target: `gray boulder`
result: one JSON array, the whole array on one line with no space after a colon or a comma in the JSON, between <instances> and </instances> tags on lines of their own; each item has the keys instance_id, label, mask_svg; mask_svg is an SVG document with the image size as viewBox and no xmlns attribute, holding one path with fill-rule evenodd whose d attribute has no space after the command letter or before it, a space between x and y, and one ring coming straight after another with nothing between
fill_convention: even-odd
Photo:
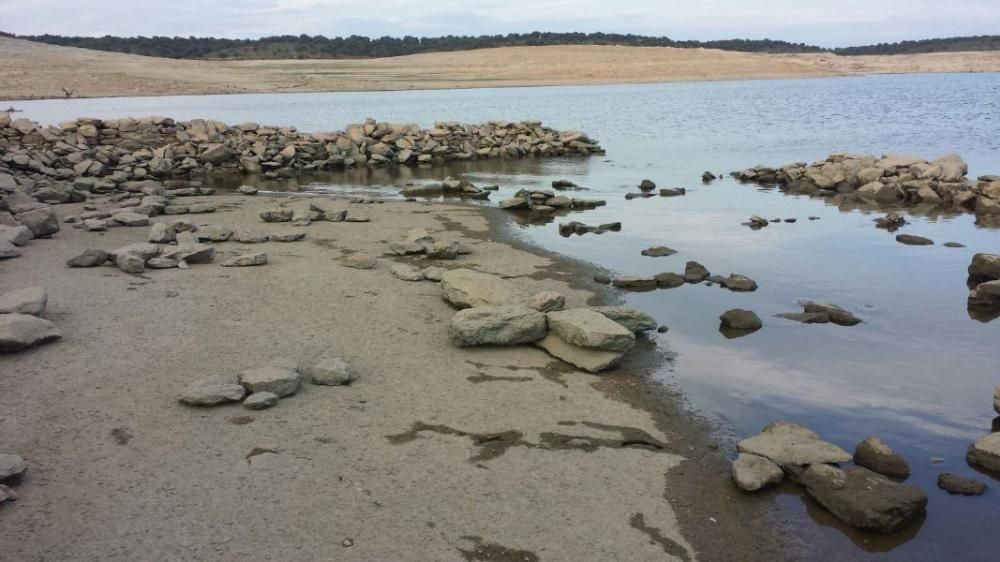
<instances>
[{"instance_id":1,"label":"gray boulder","mask_svg":"<svg viewBox=\"0 0 1000 562\"><path fill-rule=\"evenodd\" d=\"M559 336L550 332L547 336L535 343L539 347L554 357L588 372L596 373L613 367L624 354L621 352L605 351L580 347L566 342Z\"/></svg>"},{"instance_id":2,"label":"gray boulder","mask_svg":"<svg viewBox=\"0 0 1000 562\"><path fill-rule=\"evenodd\" d=\"M736 485L742 490L752 492L780 483L784 480L784 472L777 464L766 458L758 455L744 453L740 453L737 459L731 465L731 475Z\"/></svg>"},{"instance_id":3,"label":"gray boulder","mask_svg":"<svg viewBox=\"0 0 1000 562\"><path fill-rule=\"evenodd\" d=\"M233 236L233 230L228 227L220 225L210 225L198 229L195 233L195 235L199 241L222 242L227 241Z\"/></svg>"},{"instance_id":4,"label":"gray boulder","mask_svg":"<svg viewBox=\"0 0 1000 562\"><path fill-rule=\"evenodd\" d=\"M355 372L346 361L339 357L325 357L313 362L307 362L300 365L298 371L316 385L339 386L348 385L357 380L357 376Z\"/></svg>"},{"instance_id":5,"label":"gray boulder","mask_svg":"<svg viewBox=\"0 0 1000 562\"><path fill-rule=\"evenodd\" d=\"M969 464L973 466L996 474L1000 474L1000 433L991 433L975 441L968 449L966 459Z\"/></svg>"},{"instance_id":6,"label":"gray boulder","mask_svg":"<svg viewBox=\"0 0 1000 562\"><path fill-rule=\"evenodd\" d=\"M264 265L268 263L267 258L267 254L262 252L258 252L254 253L250 253L237 256L225 261L220 264L223 267L244 267Z\"/></svg>"},{"instance_id":7,"label":"gray boulder","mask_svg":"<svg viewBox=\"0 0 1000 562\"><path fill-rule=\"evenodd\" d=\"M0 352L14 352L61 338L61 334L54 324L46 320L31 315L12 313L10 314L0 314Z\"/></svg>"},{"instance_id":8,"label":"gray boulder","mask_svg":"<svg viewBox=\"0 0 1000 562\"><path fill-rule=\"evenodd\" d=\"M546 315L524 305L509 305L505 306L485 306L462 309L454 315L448 329L450 339L454 345L464 347L468 346L491 345L508 346L535 342L546 336Z\"/></svg>"},{"instance_id":9,"label":"gray boulder","mask_svg":"<svg viewBox=\"0 0 1000 562\"><path fill-rule=\"evenodd\" d=\"M529 307L540 312L548 312L562 310L565 306L565 297L557 292L549 291L544 291L535 294L525 300L524 304Z\"/></svg>"},{"instance_id":10,"label":"gray boulder","mask_svg":"<svg viewBox=\"0 0 1000 562\"><path fill-rule=\"evenodd\" d=\"M893 451L889 446L876 437L870 436L858 444L853 456L854 463L891 478L906 479L910 474L910 468L904 459Z\"/></svg>"},{"instance_id":11,"label":"gray boulder","mask_svg":"<svg viewBox=\"0 0 1000 562\"><path fill-rule=\"evenodd\" d=\"M498 276L466 269L447 270L441 277L442 296L446 301L458 308L466 308L484 306L497 306L516 303L524 297L511 283Z\"/></svg>"},{"instance_id":12,"label":"gray boulder","mask_svg":"<svg viewBox=\"0 0 1000 562\"><path fill-rule=\"evenodd\" d=\"M21 252L19 248L12 243L8 241L4 240L0 240L0 259L8 259L20 256Z\"/></svg>"},{"instance_id":13,"label":"gray boulder","mask_svg":"<svg viewBox=\"0 0 1000 562\"><path fill-rule=\"evenodd\" d=\"M262 391L264 392L255 392L244 399L242 405L246 408L252 410L261 410L270 408L278 404L279 398L277 394L270 392Z\"/></svg>"},{"instance_id":14,"label":"gray boulder","mask_svg":"<svg viewBox=\"0 0 1000 562\"><path fill-rule=\"evenodd\" d=\"M293 395L299 390L301 383L301 376L296 370L278 366L268 366L260 368L247 370L239 374L239 382L252 392L271 392L281 397Z\"/></svg>"},{"instance_id":15,"label":"gray boulder","mask_svg":"<svg viewBox=\"0 0 1000 562\"><path fill-rule=\"evenodd\" d=\"M68 267L83 268L96 267L104 264L111 258L111 254L103 250L93 249L87 249L82 253L74 257L67 261Z\"/></svg>"},{"instance_id":16,"label":"gray boulder","mask_svg":"<svg viewBox=\"0 0 1000 562\"><path fill-rule=\"evenodd\" d=\"M424 273L418 268L412 265L406 264L397 264L390 267L390 272L396 277L402 280L412 282L424 280Z\"/></svg>"},{"instance_id":17,"label":"gray boulder","mask_svg":"<svg viewBox=\"0 0 1000 562\"><path fill-rule=\"evenodd\" d=\"M745 331L753 331L762 328L762 322L758 316L752 311L741 309L731 309L720 316L721 326L732 330Z\"/></svg>"},{"instance_id":18,"label":"gray boulder","mask_svg":"<svg viewBox=\"0 0 1000 562\"><path fill-rule=\"evenodd\" d=\"M802 477L802 482L806 487L807 493L839 519L848 525L856 528L883 533L891 533L900 529L925 511L928 499L925 493L916 487L897 483L881 475L861 467L854 467L844 470L825 464L814 464L807 469Z\"/></svg>"},{"instance_id":19,"label":"gray boulder","mask_svg":"<svg viewBox=\"0 0 1000 562\"><path fill-rule=\"evenodd\" d=\"M760 434L738 442L738 450L743 453L748 453L766 457L784 468L827 463L839 463L851 460L852 456L838 446L820 439L818 435L809 429L794 423L785 421L779 421L770 424L764 428Z\"/></svg>"},{"instance_id":20,"label":"gray boulder","mask_svg":"<svg viewBox=\"0 0 1000 562\"><path fill-rule=\"evenodd\" d=\"M123 212L112 215L111 219L120 224L130 227L137 227L148 226L150 222L149 216L132 212Z\"/></svg>"},{"instance_id":21,"label":"gray boulder","mask_svg":"<svg viewBox=\"0 0 1000 562\"><path fill-rule=\"evenodd\" d=\"M150 227L150 231L147 239L149 243L165 244L174 241L176 234L172 226L164 223L155 223Z\"/></svg>"},{"instance_id":22,"label":"gray boulder","mask_svg":"<svg viewBox=\"0 0 1000 562\"><path fill-rule=\"evenodd\" d=\"M968 308L973 309L981 309L990 310L1000 308L1000 280L991 280L977 285L970 292L967 301Z\"/></svg>"},{"instance_id":23,"label":"gray boulder","mask_svg":"<svg viewBox=\"0 0 1000 562\"><path fill-rule=\"evenodd\" d=\"M17 217L23 226L27 227L31 232L35 238L48 237L60 230L60 226L58 218L54 210L49 206L20 213Z\"/></svg>"},{"instance_id":24,"label":"gray boulder","mask_svg":"<svg viewBox=\"0 0 1000 562\"><path fill-rule=\"evenodd\" d=\"M18 246L22 246L35 237L32 230L22 225L12 226L0 225L0 240L6 241Z\"/></svg>"},{"instance_id":25,"label":"gray boulder","mask_svg":"<svg viewBox=\"0 0 1000 562\"><path fill-rule=\"evenodd\" d=\"M47 293L44 288L36 287L31 287L9 291L0 295L0 314L16 313L36 316L40 316L44 313L47 302Z\"/></svg>"},{"instance_id":26,"label":"gray boulder","mask_svg":"<svg viewBox=\"0 0 1000 562\"><path fill-rule=\"evenodd\" d=\"M593 310L584 308L566 310L547 313L549 329L567 343L580 347L605 351L622 352L629 350L635 344L635 337L633 332L602 314Z\"/></svg>"},{"instance_id":27,"label":"gray boulder","mask_svg":"<svg viewBox=\"0 0 1000 562\"><path fill-rule=\"evenodd\" d=\"M693 261L686 262L684 278L688 283L698 283L710 278L710 272L704 266L697 262Z\"/></svg>"},{"instance_id":28,"label":"gray boulder","mask_svg":"<svg viewBox=\"0 0 1000 562\"><path fill-rule=\"evenodd\" d=\"M605 316L615 322L623 326L630 331L637 334L642 332L656 329L658 325L654 318L643 312L630 307L618 306L597 306L590 309Z\"/></svg>"},{"instance_id":29,"label":"gray boulder","mask_svg":"<svg viewBox=\"0 0 1000 562\"><path fill-rule=\"evenodd\" d=\"M23 474L27 471L28 465L21 456L15 454L5 453L0 453L0 483L12 483L16 482L22 478Z\"/></svg>"},{"instance_id":30,"label":"gray boulder","mask_svg":"<svg viewBox=\"0 0 1000 562\"><path fill-rule=\"evenodd\" d=\"M184 388L178 396L178 401L191 406L212 406L224 403L241 401L246 393L246 389L232 376L217 375L195 381Z\"/></svg>"}]
</instances>

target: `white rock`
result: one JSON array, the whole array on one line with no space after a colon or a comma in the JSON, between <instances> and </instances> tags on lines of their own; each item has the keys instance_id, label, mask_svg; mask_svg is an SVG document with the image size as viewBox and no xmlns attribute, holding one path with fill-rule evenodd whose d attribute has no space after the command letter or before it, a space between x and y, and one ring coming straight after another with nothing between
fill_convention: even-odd
<instances>
[{"instance_id":1,"label":"white rock","mask_svg":"<svg viewBox=\"0 0 1000 562\"><path fill-rule=\"evenodd\" d=\"M453 269L445 272L441 277L442 295L445 300L459 308L467 308L481 306L497 306L513 304L525 297L507 281L498 276L466 269Z\"/></svg>"}]
</instances>

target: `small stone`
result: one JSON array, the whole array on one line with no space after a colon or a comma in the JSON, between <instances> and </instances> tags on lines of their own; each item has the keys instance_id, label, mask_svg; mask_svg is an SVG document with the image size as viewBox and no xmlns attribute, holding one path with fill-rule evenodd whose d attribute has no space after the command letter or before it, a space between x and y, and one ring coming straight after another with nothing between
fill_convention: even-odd
<instances>
[{"instance_id":1,"label":"small stone","mask_svg":"<svg viewBox=\"0 0 1000 562\"><path fill-rule=\"evenodd\" d=\"M528 298L524 304L529 307L540 312L546 312L562 310L565 308L565 297L557 292L551 291L544 291L535 294Z\"/></svg>"},{"instance_id":2,"label":"small stone","mask_svg":"<svg viewBox=\"0 0 1000 562\"><path fill-rule=\"evenodd\" d=\"M239 374L239 382L252 392L272 392L280 397L286 397L294 394L299 390L301 382L301 375L295 370L277 366L269 366L245 371Z\"/></svg>"},{"instance_id":3,"label":"small stone","mask_svg":"<svg viewBox=\"0 0 1000 562\"><path fill-rule=\"evenodd\" d=\"M432 267L423 268L422 272L426 280L433 281L441 281L442 277L446 270L444 268L432 266Z\"/></svg>"},{"instance_id":4,"label":"small stone","mask_svg":"<svg viewBox=\"0 0 1000 562\"><path fill-rule=\"evenodd\" d=\"M12 226L0 225L0 240L7 241L16 246L22 246L26 244L35 237L31 230L27 227L22 225L16 226Z\"/></svg>"},{"instance_id":5,"label":"small stone","mask_svg":"<svg viewBox=\"0 0 1000 562\"><path fill-rule=\"evenodd\" d=\"M981 482L973 479L966 478L949 473L943 473L938 476L937 483L938 487L946 491L950 494L959 495L982 495L986 490L987 486Z\"/></svg>"},{"instance_id":6,"label":"small stone","mask_svg":"<svg viewBox=\"0 0 1000 562\"><path fill-rule=\"evenodd\" d=\"M261 410L270 408L278 404L279 398L277 394L271 392L263 391L251 394L243 400L243 406L248 409L253 410Z\"/></svg>"},{"instance_id":7,"label":"small stone","mask_svg":"<svg viewBox=\"0 0 1000 562\"><path fill-rule=\"evenodd\" d=\"M179 262L178 260L161 256L151 258L145 265L152 269L169 269L179 267Z\"/></svg>"},{"instance_id":8,"label":"small stone","mask_svg":"<svg viewBox=\"0 0 1000 562\"><path fill-rule=\"evenodd\" d=\"M232 229L221 225L210 225L198 229L195 234L199 241L222 242L227 241L232 237L233 231Z\"/></svg>"},{"instance_id":9,"label":"small stone","mask_svg":"<svg viewBox=\"0 0 1000 562\"><path fill-rule=\"evenodd\" d=\"M113 215L111 219L122 225L132 227L140 227L149 225L149 216L131 212L124 212Z\"/></svg>"},{"instance_id":10,"label":"small stone","mask_svg":"<svg viewBox=\"0 0 1000 562\"><path fill-rule=\"evenodd\" d=\"M264 265L268 263L267 254L262 252L255 252L257 253L252 253L240 255L225 261L220 264L223 267L243 267Z\"/></svg>"},{"instance_id":11,"label":"small stone","mask_svg":"<svg viewBox=\"0 0 1000 562\"><path fill-rule=\"evenodd\" d=\"M291 232L272 234L270 236L270 240L276 242L294 242L299 241L305 238L306 234L304 231L294 231L296 232Z\"/></svg>"},{"instance_id":12,"label":"small stone","mask_svg":"<svg viewBox=\"0 0 1000 562\"><path fill-rule=\"evenodd\" d=\"M780 483L784 480L784 472L777 464L764 457L746 453L740 453L737 459L732 463L731 472L733 480L741 490L752 492Z\"/></svg>"},{"instance_id":13,"label":"small stone","mask_svg":"<svg viewBox=\"0 0 1000 562\"><path fill-rule=\"evenodd\" d=\"M751 292L757 290L757 283L753 280L743 275L735 274L731 274L731 275L721 280L721 285L729 290L737 292Z\"/></svg>"},{"instance_id":14,"label":"small stone","mask_svg":"<svg viewBox=\"0 0 1000 562\"><path fill-rule=\"evenodd\" d=\"M86 268L100 266L107 262L111 257L110 253L103 250L93 249L88 249L66 262L69 267L80 268Z\"/></svg>"},{"instance_id":15,"label":"small stone","mask_svg":"<svg viewBox=\"0 0 1000 562\"><path fill-rule=\"evenodd\" d=\"M0 295L0 314L6 314L13 313L40 316L44 313L47 303L47 293L44 288L36 287L31 287L9 291Z\"/></svg>"},{"instance_id":16,"label":"small stone","mask_svg":"<svg viewBox=\"0 0 1000 562\"><path fill-rule=\"evenodd\" d=\"M260 191L256 187L248 185L242 185L236 190L240 193L246 195L256 195Z\"/></svg>"},{"instance_id":17,"label":"small stone","mask_svg":"<svg viewBox=\"0 0 1000 562\"><path fill-rule=\"evenodd\" d=\"M18 214L17 217L21 224L29 229L35 238L51 236L60 230L60 225L57 215L51 207L43 207Z\"/></svg>"},{"instance_id":18,"label":"small stone","mask_svg":"<svg viewBox=\"0 0 1000 562\"><path fill-rule=\"evenodd\" d=\"M647 314L636 309L623 306L597 306L590 309L605 316L615 322L623 326L630 331L637 334L646 331L657 329L657 324L654 318Z\"/></svg>"},{"instance_id":19,"label":"small stone","mask_svg":"<svg viewBox=\"0 0 1000 562\"><path fill-rule=\"evenodd\" d=\"M31 315L11 313L9 314L0 314L0 352L14 352L61 338L61 334L54 324L44 319Z\"/></svg>"},{"instance_id":20,"label":"small stone","mask_svg":"<svg viewBox=\"0 0 1000 562\"><path fill-rule=\"evenodd\" d=\"M312 384L318 385L337 386L348 385L357 380L357 376L346 361L339 357L325 357L317 361L309 363L305 363L299 366L299 372L304 376L311 380Z\"/></svg>"},{"instance_id":21,"label":"small stone","mask_svg":"<svg viewBox=\"0 0 1000 562\"><path fill-rule=\"evenodd\" d=\"M188 206L188 212L192 214L200 214L213 213L217 210L215 205L204 203L199 204L192 204Z\"/></svg>"},{"instance_id":22,"label":"small stone","mask_svg":"<svg viewBox=\"0 0 1000 562\"><path fill-rule=\"evenodd\" d=\"M128 253L123 253L115 256L115 264L123 271L130 274L139 274L144 272L145 268L146 260L139 255Z\"/></svg>"},{"instance_id":23,"label":"small stone","mask_svg":"<svg viewBox=\"0 0 1000 562\"><path fill-rule=\"evenodd\" d=\"M641 255L649 257L664 257L673 255L677 253L677 251L665 246L655 246L641 251Z\"/></svg>"},{"instance_id":24,"label":"small stone","mask_svg":"<svg viewBox=\"0 0 1000 562\"><path fill-rule=\"evenodd\" d=\"M164 223L155 223L150 227L150 231L147 240L151 243L165 244L174 241L176 234L174 230L171 226Z\"/></svg>"},{"instance_id":25,"label":"small stone","mask_svg":"<svg viewBox=\"0 0 1000 562\"><path fill-rule=\"evenodd\" d=\"M373 269L377 264L377 259L362 253L357 253L355 254L348 255L340 259L341 265L357 269Z\"/></svg>"},{"instance_id":26,"label":"small stone","mask_svg":"<svg viewBox=\"0 0 1000 562\"><path fill-rule=\"evenodd\" d=\"M412 265L406 264L397 264L390 267L390 272L396 277L402 280L412 282L424 280L424 274L420 269Z\"/></svg>"},{"instance_id":27,"label":"small stone","mask_svg":"<svg viewBox=\"0 0 1000 562\"><path fill-rule=\"evenodd\" d=\"M0 259L8 259L20 256L21 252L19 248L12 243L8 241L4 240L0 240Z\"/></svg>"},{"instance_id":28,"label":"small stone","mask_svg":"<svg viewBox=\"0 0 1000 562\"><path fill-rule=\"evenodd\" d=\"M212 406L224 403L242 400L247 390L232 376L216 375L192 382L178 396L178 400L186 405L195 406Z\"/></svg>"}]
</instances>

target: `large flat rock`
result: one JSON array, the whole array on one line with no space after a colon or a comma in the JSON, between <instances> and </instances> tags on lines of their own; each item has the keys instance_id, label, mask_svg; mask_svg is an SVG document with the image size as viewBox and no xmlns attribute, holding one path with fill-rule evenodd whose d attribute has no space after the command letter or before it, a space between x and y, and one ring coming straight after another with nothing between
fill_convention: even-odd
<instances>
[{"instance_id":1,"label":"large flat rock","mask_svg":"<svg viewBox=\"0 0 1000 562\"><path fill-rule=\"evenodd\" d=\"M499 306L517 303L526 296L519 291L508 281L496 275L478 272L468 269L456 269L445 272L441 277L442 297L454 306L460 308L468 308L484 306Z\"/></svg>"},{"instance_id":2,"label":"large flat rock","mask_svg":"<svg viewBox=\"0 0 1000 562\"><path fill-rule=\"evenodd\" d=\"M820 439L816 433L802 426L786 421L780 421L767 425L760 434L738 442L739 452L754 454L765 457L783 467L846 462L852 459L851 455L838 446Z\"/></svg>"},{"instance_id":3,"label":"large flat rock","mask_svg":"<svg viewBox=\"0 0 1000 562\"><path fill-rule=\"evenodd\" d=\"M549 329L556 334L564 341L575 346L603 351L622 352L629 350L635 344L635 337L632 331L601 313L591 309L577 308L547 313Z\"/></svg>"},{"instance_id":4,"label":"large flat rock","mask_svg":"<svg viewBox=\"0 0 1000 562\"><path fill-rule=\"evenodd\" d=\"M845 471L829 465L820 464L811 466L803 475L802 480L809 495L845 523L853 527L883 533L896 532L925 511L928 499L924 492L913 486L897 483L879 474L861 467L853 467Z\"/></svg>"},{"instance_id":5,"label":"large flat rock","mask_svg":"<svg viewBox=\"0 0 1000 562\"><path fill-rule=\"evenodd\" d=\"M620 352L614 352L583 348L567 343L558 335L549 333L546 337L534 343L554 357L588 372L595 373L611 368L624 354Z\"/></svg>"}]
</instances>

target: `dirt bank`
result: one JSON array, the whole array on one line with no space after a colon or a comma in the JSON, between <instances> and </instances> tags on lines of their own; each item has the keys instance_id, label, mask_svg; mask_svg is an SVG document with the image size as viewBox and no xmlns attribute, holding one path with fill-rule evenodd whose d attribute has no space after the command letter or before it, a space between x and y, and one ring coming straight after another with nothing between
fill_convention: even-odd
<instances>
[{"instance_id":1,"label":"dirt bank","mask_svg":"<svg viewBox=\"0 0 1000 562\"><path fill-rule=\"evenodd\" d=\"M0 39L0 99L64 98L64 87L77 97L388 90L629 83L810 77L887 73L1000 71L1000 52L987 52L845 57L829 54L768 55L706 49L686 49L651 47L573 46L514 47L360 60L202 61L163 59L55 46L7 38Z\"/></svg>"},{"instance_id":2,"label":"dirt bank","mask_svg":"<svg viewBox=\"0 0 1000 562\"><path fill-rule=\"evenodd\" d=\"M63 340L0 358L0 449L24 455L31 468L17 490L22 499L0 508L0 552L14 560L133 560L137 559L212 560L769 560L780 559L781 546L761 516L768 508L742 504L713 448L674 402L658 402L642 378L641 354L628 367L602 377L576 372L533 347L458 349L447 342L446 327L453 313L432 282L401 282L390 274L388 257L372 270L349 269L336 261L344 254L360 250L377 256L413 226L471 245L473 253L445 267L464 266L508 276L528 290L559 290L573 306L595 298L578 265L501 242L497 228L481 210L454 204L393 203L349 206L372 217L369 223L313 223L302 242L219 243L217 263L128 275L113 267L68 269L64 261L89 247L112 248L145 240L148 228L119 227L102 234L65 227L50 240L32 240L19 258L0 262L0 291L39 284L49 290L48 317L63 331ZM336 353L355 364L361 379L349 387L307 386L272 409L253 413L237 405L195 410L176 402L177 391L194 379L261 366L281 358L300 359ZM185 201L212 201L219 212L189 217L196 223L246 226L272 233L296 227L262 224L256 214L277 199L224 195ZM269 253L268 266L222 269L219 260L250 248ZM61 216L79 212L79 204L56 206Z\"/></svg>"}]
</instances>

